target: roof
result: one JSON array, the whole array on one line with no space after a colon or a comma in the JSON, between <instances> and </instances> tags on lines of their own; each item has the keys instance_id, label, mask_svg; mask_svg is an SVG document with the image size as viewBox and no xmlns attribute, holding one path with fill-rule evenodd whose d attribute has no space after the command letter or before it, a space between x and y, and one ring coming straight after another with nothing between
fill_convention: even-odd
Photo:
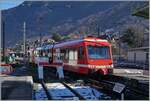
<instances>
[{"instance_id":1,"label":"roof","mask_svg":"<svg viewBox=\"0 0 150 101\"><path fill-rule=\"evenodd\" d=\"M147 19L149 19L149 5L148 5L146 6L145 6L141 8L137 9L135 12L134 11L132 15L134 16L138 16L143 17Z\"/></svg>"},{"instance_id":2,"label":"roof","mask_svg":"<svg viewBox=\"0 0 150 101\"><path fill-rule=\"evenodd\" d=\"M149 47L139 47L137 48L132 48L127 51L129 51L142 50L149 50Z\"/></svg>"}]
</instances>

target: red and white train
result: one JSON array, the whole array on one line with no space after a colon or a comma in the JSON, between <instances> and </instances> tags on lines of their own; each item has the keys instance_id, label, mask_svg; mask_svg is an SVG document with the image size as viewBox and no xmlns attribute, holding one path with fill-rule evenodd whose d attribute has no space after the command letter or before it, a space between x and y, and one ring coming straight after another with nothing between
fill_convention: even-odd
<instances>
[{"instance_id":1,"label":"red and white train","mask_svg":"<svg viewBox=\"0 0 150 101\"><path fill-rule=\"evenodd\" d=\"M40 64L46 67L52 68L53 67L58 68L59 66L63 66L64 70L78 73L82 74L97 73L104 75L106 75L112 73L113 67L112 52L111 48L111 44L106 40L97 38L87 37L88 38L79 39L71 41L49 45L41 47L39 47L32 51L32 62L37 63L36 61L40 58Z\"/></svg>"}]
</instances>

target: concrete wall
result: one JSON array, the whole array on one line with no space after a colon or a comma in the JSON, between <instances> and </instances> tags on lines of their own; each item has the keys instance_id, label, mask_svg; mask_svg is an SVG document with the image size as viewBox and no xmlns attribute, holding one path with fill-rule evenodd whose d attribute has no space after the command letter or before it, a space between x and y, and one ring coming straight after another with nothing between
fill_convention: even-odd
<instances>
[{"instance_id":1,"label":"concrete wall","mask_svg":"<svg viewBox=\"0 0 150 101\"><path fill-rule=\"evenodd\" d=\"M129 51L127 55L128 56L128 60L134 62L146 62L146 52L144 51ZM133 55L137 54L136 55L136 56Z\"/></svg>"},{"instance_id":2,"label":"concrete wall","mask_svg":"<svg viewBox=\"0 0 150 101\"><path fill-rule=\"evenodd\" d=\"M129 52L127 53L127 57L129 61L134 61L134 51Z\"/></svg>"}]
</instances>

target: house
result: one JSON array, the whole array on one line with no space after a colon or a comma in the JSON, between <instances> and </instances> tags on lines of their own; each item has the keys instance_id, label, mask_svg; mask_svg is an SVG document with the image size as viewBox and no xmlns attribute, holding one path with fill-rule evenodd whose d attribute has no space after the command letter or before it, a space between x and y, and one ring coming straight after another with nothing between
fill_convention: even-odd
<instances>
[{"instance_id":1,"label":"house","mask_svg":"<svg viewBox=\"0 0 150 101\"><path fill-rule=\"evenodd\" d=\"M127 53L127 57L128 61L132 62L139 63L149 64L149 47L138 47L140 48L135 48L129 49Z\"/></svg>"},{"instance_id":2,"label":"house","mask_svg":"<svg viewBox=\"0 0 150 101\"><path fill-rule=\"evenodd\" d=\"M127 55L128 61L130 61L138 63L143 63L149 65L149 28L146 28L144 35L143 45L142 46L144 47L133 48L128 50ZM149 5L145 4L147 5L143 5L143 7L141 7L135 10L132 14L133 16L137 16L142 17L146 19L149 19Z\"/></svg>"}]
</instances>

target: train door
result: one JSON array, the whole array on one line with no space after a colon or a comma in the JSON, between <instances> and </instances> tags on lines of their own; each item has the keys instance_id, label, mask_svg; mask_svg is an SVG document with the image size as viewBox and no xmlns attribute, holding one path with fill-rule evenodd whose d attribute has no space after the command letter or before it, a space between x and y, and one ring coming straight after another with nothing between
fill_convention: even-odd
<instances>
[{"instance_id":1,"label":"train door","mask_svg":"<svg viewBox=\"0 0 150 101\"><path fill-rule=\"evenodd\" d=\"M60 63L62 62L61 57L60 48L58 48L57 50L56 48L56 52L55 56L56 54L55 58L55 62Z\"/></svg>"},{"instance_id":2,"label":"train door","mask_svg":"<svg viewBox=\"0 0 150 101\"><path fill-rule=\"evenodd\" d=\"M77 56L78 52L77 54L77 49L69 49L69 65L77 65Z\"/></svg>"},{"instance_id":3,"label":"train door","mask_svg":"<svg viewBox=\"0 0 150 101\"><path fill-rule=\"evenodd\" d=\"M80 46L78 50L78 64L84 64L85 63L85 59L83 58L85 57L84 54L85 56L84 51L84 47L82 46Z\"/></svg>"}]
</instances>

